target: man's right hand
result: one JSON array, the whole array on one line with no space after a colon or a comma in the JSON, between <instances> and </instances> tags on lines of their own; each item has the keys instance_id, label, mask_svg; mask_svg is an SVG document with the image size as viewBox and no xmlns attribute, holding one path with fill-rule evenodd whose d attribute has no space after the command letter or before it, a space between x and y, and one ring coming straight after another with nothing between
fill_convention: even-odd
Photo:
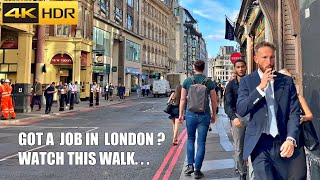
<instances>
[{"instance_id":1,"label":"man's right hand","mask_svg":"<svg viewBox=\"0 0 320 180\"><path fill-rule=\"evenodd\" d=\"M274 76L275 77L277 76L272 74L275 72L271 69L273 68L267 68L264 73L262 78L261 79L261 83L259 84L259 88L262 90L264 90L267 86L269 82L269 81L273 80Z\"/></svg>"},{"instance_id":2,"label":"man's right hand","mask_svg":"<svg viewBox=\"0 0 320 180\"><path fill-rule=\"evenodd\" d=\"M241 128L242 127L242 123L240 119L239 118L235 118L232 122L232 125L238 128Z\"/></svg>"}]
</instances>

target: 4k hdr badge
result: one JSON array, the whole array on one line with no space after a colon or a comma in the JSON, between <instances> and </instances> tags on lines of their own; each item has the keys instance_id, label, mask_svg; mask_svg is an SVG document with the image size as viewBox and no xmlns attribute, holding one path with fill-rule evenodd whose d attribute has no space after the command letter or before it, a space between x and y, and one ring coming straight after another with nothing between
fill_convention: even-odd
<instances>
[{"instance_id":1,"label":"4k hdr badge","mask_svg":"<svg viewBox=\"0 0 320 180\"><path fill-rule=\"evenodd\" d=\"M42 24L78 24L78 1L42 1L40 2L2 2L2 8L3 12L2 15L3 23L19 23Z\"/></svg>"}]
</instances>

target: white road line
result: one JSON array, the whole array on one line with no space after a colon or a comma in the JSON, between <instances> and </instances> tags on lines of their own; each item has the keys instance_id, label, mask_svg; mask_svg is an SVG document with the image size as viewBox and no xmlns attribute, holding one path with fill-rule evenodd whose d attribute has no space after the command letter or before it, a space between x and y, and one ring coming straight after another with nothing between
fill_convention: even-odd
<instances>
[{"instance_id":1,"label":"white road line","mask_svg":"<svg viewBox=\"0 0 320 180\"><path fill-rule=\"evenodd\" d=\"M150 108L152 109L148 109L142 112L146 112L150 110L153 110L155 108Z\"/></svg>"},{"instance_id":2,"label":"white road line","mask_svg":"<svg viewBox=\"0 0 320 180\"><path fill-rule=\"evenodd\" d=\"M97 129L99 128L97 127L94 128L87 131L85 132L88 133Z\"/></svg>"},{"instance_id":3,"label":"white road line","mask_svg":"<svg viewBox=\"0 0 320 180\"><path fill-rule=\"evenodd\" d=\"M17 128L21 127L25 128L29 127L30 128L45 128L49 129L47 128L58 129L88 129L99 128L97 127L56 127L44 126L46 127L42 126L6 126L4 127Z\"/></svg>"},{"instance_id":4,"label":"white road line","mask_svg":"<svg viewBox=\"0 0 320 180\"><path fill-rule=\"evenodd\" d=\"M0 159L0 162L10 159L16 156L18 156L18 153L10 156L8 156L4 158ZM48 146L46 145L44 145L37 147L23 152L28 152L43 148L44 147Z\"/></svg>"}]
</instances>

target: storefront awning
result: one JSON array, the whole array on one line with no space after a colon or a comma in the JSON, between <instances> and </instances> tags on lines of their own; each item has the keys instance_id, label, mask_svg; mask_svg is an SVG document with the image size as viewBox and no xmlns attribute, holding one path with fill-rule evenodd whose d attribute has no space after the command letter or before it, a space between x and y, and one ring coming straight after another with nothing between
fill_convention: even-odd
<instances>
[{"instance_id":1,"label":"storefront awning","mask_svg":"<svg viewBox=\"0 0 320 180\"><path fill-rule=\"evenodd\" d=\"M139 68L135 68L127 67L126 69L125 67L125 72L128 74L141 74L141 72Z\"/></svg>"}]
</instances>

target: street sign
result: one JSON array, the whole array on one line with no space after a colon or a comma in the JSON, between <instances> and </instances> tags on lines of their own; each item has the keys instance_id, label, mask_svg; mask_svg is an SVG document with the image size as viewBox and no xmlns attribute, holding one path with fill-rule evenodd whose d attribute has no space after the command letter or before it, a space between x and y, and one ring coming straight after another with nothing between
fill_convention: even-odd
<instances>
[{"instance_id":1,"label":"street sign","mask_svg":"<svg viewBox=\"0 0 320 180\"><path fill-rule=\"evenodd\" d=\"M232 54L230 59L233 64L235 63L235 61L242 58L242 55L238 52L236 52Z\"/></svg>"}]
</instances>

